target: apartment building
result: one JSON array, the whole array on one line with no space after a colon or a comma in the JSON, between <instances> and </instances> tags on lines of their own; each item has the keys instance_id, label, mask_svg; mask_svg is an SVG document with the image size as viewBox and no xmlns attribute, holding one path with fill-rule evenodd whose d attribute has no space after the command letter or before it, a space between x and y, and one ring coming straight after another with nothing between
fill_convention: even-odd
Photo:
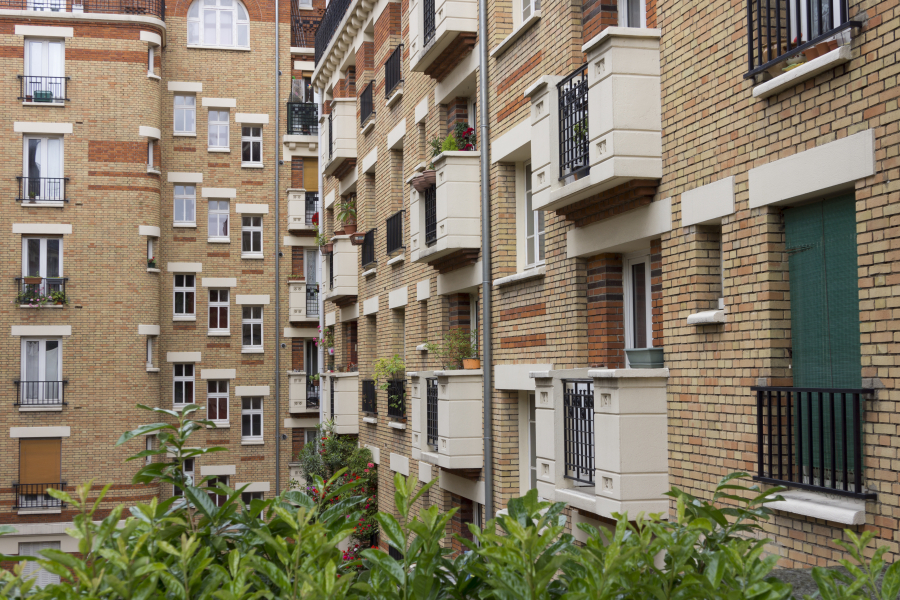
<instances>
[{"instance_id":1,"label":"apartment building","mask_svg":"<svg viewBox=\"0 0 900 600\"><path fill-rule=\"evenodd\" d=\"M312 69L312 36L324 7L310 3L244 3L239 0L202 0L165 4L160 0L79 2L71 0L8 0L0 5L5 85L2 176L6 230L1 238L8 297L0 312L4 325L2 368L9 386L4 421L0 522L17 526L18 534L4 537L0 553L29 555L46 546L75 551L77 542L64 534L74 510L48 495L47 488L68 490L92 480L97 488L112 484L98 516L120 503L170 497L177 491L131 482L140 465L124 459L154 444L152 436L114 447L120 433L161 418L137 408L138 404L176 410L193 402L217 426L193 434L198 447L222 446L228 451L187 460L184 471L196 480L210 475L234 488L248 484L244 498L270 497L291 484L291 460L318 419L318 388L308 384L304 368L317 362L307 343L318 336L317 261L305 257L316 244L309 234L316 204L317 174L316 105L307 81Z\"/></svg>"},{"instance_id":2,"label":"apartment building","mask_svg":"<svg viewBox=\"0 0 900 600\"><path fill-rule=\"evenodd\" d=\"M893 205L896 201L895 9L886 3L755 2L700 8L680 2L624 0L612 4L517 0L488 3L488 31L479 31L475 0L332 0L316 34L314 86L321 94L323 228L335 236L324 249L324 330L335 346L323 366L322 409L340 434L357 436L378 461L381 490L390 489L394 472L437 483L424 504L461 508L451 530L467 535L466 522L480 522L487 494L499 511L510 498L535 487L543 498L569 503L571 522L605 523L614 513L667 512L670 484L708 498L722 475L746 470L764 487L782 483L789 488L767 527L782 566L832 565L841 554L831 542L847 527L872 530L896 555L897 433L893 372ZM469 331L484 344L482 266L490 258L493 364L489 434L485 437L482 370L452 368L425 348L453 330ZM488 35L489 144L478 138L470 149L441 143L479 122L479 35ZM373 381L374 361L398 354L407 368L384 390ZM489 185L491 231L482 231L480 190ZM347 232L339 216L348 201L355 207L355 231ZM484 439L489 439L493 476L486 482ZM392 511L392 494L381 493L379 508ZM481 182L479 164L489 162L490 180ZM482 256L482 236L490 234L490 257Z\"/></svg>"}]
</instances>

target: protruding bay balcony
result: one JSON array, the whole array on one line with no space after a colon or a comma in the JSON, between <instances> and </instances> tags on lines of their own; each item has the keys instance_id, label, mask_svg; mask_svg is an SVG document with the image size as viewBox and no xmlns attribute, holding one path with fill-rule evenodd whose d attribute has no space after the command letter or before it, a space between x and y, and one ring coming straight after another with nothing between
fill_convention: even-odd
<instances>
[{"instance_id":1,"label":"protruding bay balcony","mask_svg":"<svg viewBox=\"0 0 900 600\"><path fill-rule=\"evenodd\" d=\"M305 371L293 371L288 372L289 384L289 412L294 413L302 413L312 411L319 411L319 406L320 390L319 386L310 381Z\"/></svg>"},{"instance_id":2,"label":"protruding bay balcony","mask_svg":"<svg viewBox=\"0 0 900 600\"><path fill-rule=\"evenodd\" d=\"M412 71L423 72L432 77L439 79L455 66L462 57L472 50L477 40L477 2L473 0L411 0L410 5L411 13L409 25L410 31L410 67Z\"/></svg>"},{"instance_id":3,"label":"protruding bay balcony","mask_svg":"<svg viewBox=\"0 0 900 600\"><path fill-rule=\"evenodd\" d=\"M447 469L479 469L483 467L483 371L479 369L407 373L413 458Z\"/></svg>"},{"instance_id":4,"label":"protruding bay balcony","mask_svg":"<svg viewBox=\"0 0 900 600\"><path fill-rule=\"evenodd\" d=\"M323 299L338 302L349 297L356 297L358 293L357 252L355 247L351 243L349 235L334 236L333 250L326 260L326 268L328 272L329 288Z\"/></svg>"},{"instance_id":5,"label":"protruding bay balcony","mask_svg":"<svg viewBox=\"0 0 900 600\"><path fill-rule=\"evenodd\" d=\"M318 304L319 296L319 284L315 282L295 281L290 281L288 285L289 289L289 319L291 323L299 322L318 321L319 315L319 308Z\"/></svg>"},{"instance_id":6,"label":"protruding bay balcony","mask_svg":"<svg viewBox=\"0 0 900 600\"><path fill-rule=\"evenodd\" d=\"M335 433L357 435L359 431L358 419L359 415L359 372L350 372L348 373L330 373L321 377L321 397L324 401L323 410L325 420L334 420L335 428Z\"/></svg>"},{"instance_id":7,"label":"protruding bay balcony","mask_svg":"<svg viewBox=\"0 0 900 600\"><path fill-rule=\"evenodd\" d=\"M346 162L357 158L356 148L357 142L358 124L356 114L356 98L336 98L330 101L331 111L326 118L321 119L324 129L322 155L323 174L328 175L334 175Z\"/></svg>"},{"instance_id":8,"label":"protruding bay balcony","mask_svg":"<svg viewBox=\"0 0 900 600\"><path fill-rule=\"evenodd\" d=\"M317 214L318 192L308 192L303 189L295 188L287 189L288 219L288 230L294 233L301 233L307 232L314 234L316 229L315 216Z\"/></svg>"}]
</instances>

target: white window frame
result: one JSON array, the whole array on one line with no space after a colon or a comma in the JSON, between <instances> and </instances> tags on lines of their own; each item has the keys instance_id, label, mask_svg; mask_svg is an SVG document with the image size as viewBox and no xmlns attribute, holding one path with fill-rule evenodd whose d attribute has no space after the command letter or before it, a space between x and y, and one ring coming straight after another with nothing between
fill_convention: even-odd
<instances>
[{"instance_id":1,"label":"white window frame","mask_svg":"<svg viewBox=\"0 0 900 600\"><path fill-rule=\"evenodd\" d=\"M20 366L21 382L38 382L63 381L63 346L61 338L32 338L21 338L21 361ZM59 400L62 393L62 382L57 386L46 386L38 384L24 387L20 392L20 400L27 404L33 404L38 405ZM38 379L31 379L27 372L28 363L27 348L30 343L38 343ZM48 379L47 343L57 343L56 379Z\"/></svg>"},{"instance_id":2,"label":"white window frame","mask_svg":"<svg viewBox=\"0 0 900 600\"><path fill-rule=\"evenodd\" d=\"M156 238L152 236L147 236L147 251L148 269L150 260L155 260L155 254Z\"/></svg>"},{"instance_id":3,"label":"white window frame","mask_svg":"<svg viewBox=\"0 0 900 600\"><path fill-rule=\"evenodd\" d=\"M254 166L263 164L262 141L262 126L246 125L241 125L241 154L242 166ZM245 160L244 153L244 144L250 144L250 150L251 160ZM254 143L258 145L258 154L259 160L252 160L253 148ZM259 132L254 136L254 130Z\"/></svg>"},{"instance_id":4,"label":"white window frame","mask_svg":"<svg viewBox=\"0 0 900 600\"><path fill-rule=\"evenodd\" d=\"M188 27L187 46L233 48L249 48L249 15L243 4L237 0L232 0L231 6L224 6L222 0L215 0L212 4L207 4L201 0L196 0L189 8L187 17ZM230 13L232 39L230 44L223 34L224 13ZM204 26L205 18L204 13L208 11L214 12L214 32L208 32Z\"/></svg>"},{"instance_id":5,"label":"white window frame","mask_svg":"<svg viewBox=\"0 0 900 600\"><path fill-rule=\"evenodd\" d=\"M245 306L242 306L242 336L241 338L243 351L248 351L263 352L263 342L264 327L263 306ZM251 342L249 345L244 344L245 333L249 325ZM254 330L258 328L258 340L256 340L256 334ZM258 310L258 317L254 314Z\"/></svg>"},{"instance_id":6,"label":"white window frame","mask_svg":"<svg viewBox=\"0 0 900 600\"><path fill-rule=\"evenodd\" d=\"M36 588L43 588L47 586L60 583L60 576L52 573L43 568L37 561L24 561L22 576L23 579L33 579ZM57 551L61 549L61 542L57 541L39 541L35 542L18 542L18 556L30 556L44 560L44 556L39 553L43 550L53 549Z\"/></svg>"},{"instance_id":7,"label":"white window frame","mask_svg":"<svg viewBox=\"0 0 900 600\"><path fill-rule=\"evenodd\" d=\"M39 181L39 193L33 199L28 197L28 193L23 193L22 202L39 200L64 201L64 184L57 185L43 179L65 179L65 146L63 136L45 135L24 135L23 140L23 153L22 176L26 179L32 179L29 170L29 148L31 140L39 140L40 156L35 160L40 170ZM54 151L58 153L56 174L51 173L51 155ZM51 149L51 141L58 142L58 150Z\"/></svg>"},{"instance_id":8,"label":"white window frame","mask_svg":"<svg viewBox=\"0 0 900 600\"><path fill-rule=\"evenodd\" d=\"M177 134L196 135L196 95L192 94L176 94L174 97L173 131ZM178 119L179 113L182 117L182 128L178 128ZM190 116L190 127L188 127L188 116ZM181 99L181 104L178 103Z\"/></svg>"},{"instance_id":9,"label":"white window frame","mask_svg":"<svg viewBox=\"0 0 900 600\"><path fill-rule=\"evenodd\" d=\"M65 77L65 43L63 39L47 39L30 37L25 39L24 50L24 77ZM37 44L41 44L40 65L35 65L32 55ZM27 80L24 91L25 96L33 95L34 90ZM51 48L58 48L60 55L56 57L52 56ZM54 102L63 100L54 97ZM63 2L63 9L66 7Z\"/></svg>"},{"instance_id":10,"label":"white window frame","mask_svg":"<svg viewBox=\"0 0 900 600\"><path fill-rule=\"evenodd\" d=\"M263 398L259 396L242 397L241 420L241 438L242 442L259 442L263 441L263 418ZM250 429L249 436L245 431L245 417L250 417L249 425ZM253 435L254 421L258 419L259 431L258 435ZM258 401L258 408L253 406Z\"/></svg>"},{"instance_id":11,"label":"white window frame","mask_svg":"<svg viewBox=\"0 0 900 600\"><path fill-rule=\"evenodd\" d=\"M230 305L230 288L210 288L207 295L208 301L208 308L207 312L208 322L208 334L212 336L230 336L231 330ZM221 327L221 319L218 320L219 327L214 328L211 326L212 322L211 314L213 309L221 311L224 307L227 320L227 327ZM215 292L216 299L213 301L213 293ZM224 293L226 299L222 299Z\"/></svg>"},{"instance_id":12,"label":"white window frame","mask_svg":"<svg viewBox=\"0 0 900 600\"><path fill-rule=\"evenodd\" d=\"M218 484L221 483L228 487L230 486L230 476L226 475L218 475L210 478L206 483L206 488L218 488ZM217 507L221 507L228 501L228 495L222 495L212 492L207 492L207 494L210 499Z\"/></svg>"},{"instance_id":13,"label":"white window frame","mask_svg":"<svg viewBox=\"0 0 900 600\"><path fill-rule=\"evenodd\" d=\"M196 371L194 363L173 363L173 406L176 410L195 403L196 385ZM185 391L183 394L185 400L177 403L177 387L180 382L183 386L189 383L191 388L190 399ZM177 375L180 367L182 374Z\"/></svg>"},{"instance_id":14,"label":"white window frame","mask_svg":"<svg viewBox=\"0 0 900 600\"><path fill-rule=\"evenodd\" d=\"M618 4L619 26L624 27L646 28L646 0L618 0ZM629 4L633 2L638 2L639 4L640 22L636 24L629 23L628 12Z\"/></svg>"},{"instance_id":15,"label":"white window frame","mask_svg":"<svg viewBox=\"0 0 900 600\"><path fill-rule=\"evenodd\" d=\"M228 426L230 421L230 381L226 379L224 380L207 380L207 419L213 421L218 426ZM210 408L212 401L224 399L225 401L225 416L223 419L218 409L216 418L210 417ZM212 385L220 389L211 390ZM224 391L220 388L224 385ZM217 402L217 409L219 405Z\"/></svg>"},{"instance_id":16,"label":"white window frame","mask_svg":"<svg viewBox=\"0 0 900 600\"><path fill-rule=\"evenodd\" d=\"M308 9L312 8L313 5L312 0L298 0L298 4L299 8L303 9L304 8Z\"/></svg>"},{"instance_id":17,"label":"white window frame","mask_svg":"<svg viewBox=\"0 0 900 600\"><path fill-rule=\"evenodd\" d=\"M241 493L241 501L244 506L249 507L253 499L264 500L264 492L259 491L251 492L245 492L247 491Z\"/></svg>"},{"instance_id":18,"label":"white window frame","mask_svg":"<svg viewBox=\"0 0 900 600\"><path fill-rule=\"evenodd\" d=\"M152 169L154 168L153 151L153 144L154 140L152 138L148 138L148 162L147 164L148 168Z\"/></svg>"},{"instance_id":19,"label":"white window frame","mask_svg":"<svg viewBox=\"0 0 900 600\"><path fill-rule=\"evenodd\" d=\"M22 277L30 276L28 260L29 254L28 255L29 240L40 240L39 251L39 266L38 275L45 279L50 278L55 279L64 277L64 245L63 238L30 236L23 236L22 241ZM59 245L59 271L58 275L48 275L48 240L58 241Z\"/></svg>"},{"instance_id":20,"label":"white window frame","mask_svg":"<svg viewBox=\"0 0 900 600\"><path fill-rule=\"evenodd\" d=\"M227 109L211 109L208 112L208 150L230 150L230 111ZM214 131L216 133L217 143L222 136L224 131L225 144L214 144L212 139Z\"/></svg>"},{"instance_id":21,"label":"white window frame","mask_svg":"<svg viewBox=\"0 0 900 600\"><path fill-rule=\"evenodd\" d=\"M543 211L533 210L531 162L526 162L523 167L524 174L523 179L524 189L523 193L525 206L524 211L525 225L524 229L525 243L525 254L524 261L526 270L545 264L545 258L540 258L545 248L545 228ZM529 252L533 253L534 260L529 263ZM528 232L531 227L531 233Z\"/></svg>"},{"instance_id":22,"label":"white window frame","mask_svg":"<svg viewBox=\"0 0 900 600\"><path fill-rule=\"evenodd\" d=\"M154 75L155 53L155 47L152 45L148 45L148 75Z\"/></svg>"},{"instance_id":23,"label":"white window frame","mask_svg":"<svg viewBox=\"0 0 900 600\"><path fill-rule=\"evenodd\" d=\"M624 256L623 265L623 278L625 329L625 345L626 349L653 347L652 294L651 279L651 257L647 250ZM634 297L634 279L632 275L632 267L641 263L645 263L645 281L647 296L646 314L647 332L648 340L634 340L634 332L635 316L633 307Z\"/></svg>"},{"instance_id":24,"label":"white window frame","mask_svg":"<svg viewBox=\"0 0 900 600\"><path fill-rule=\"evenodd\" d=\"M518 13L518 20L515 26L517 28L531 18L535 11L539 11L541 8L541 4L540 0L519 0L518 5L519 10Z\"/></svg>"},{"instance_id":25,"label":"white window frame","mask_svg":"<svg viewBox=\"0 0 900 600\"><path fill-rule=\"evenodd\" d=\"M263 227L262 222L264 218L260 215L250 215L242 217L241 225L241 247L242 257L263 257ZM245 234L249 234L250 240L250 249L247 249L245 242L247 238ZM254 249L254 238L258 237L258 249ZM258 225L254 224L257 219Z\"/></svg>"},{"instance_id":26,"label":"white window frame","mask_svg":"<svg viewBox=\"0 0 900 600\"><path fill-rule=\"evenodd\" d=\"M174 193L173 221L176 225L191 226L196 226L196 186L190 185L174 185Z\"/></svg>"},{"instance_id":27,"label":"white window frame","mask_svg":"<svg viewBox=\"0 0 900 600\"><path fill-rule=\"evenodd\" d=\"M173 275L173 316L175 320L181 319L196 320L196 275L192 273L181 273ZM184 294L183 305L184 311L180 313L177 312L177 298L179 294ZM187 294L192 294L192 299L190 309L188 312ZM178 278L183 276L182 285L178 285Z\"/></svg>"},{"instance_id":28,"label":"white window frame","mask_svg":"<svg viewBox=\"0 0 900 600\"><path fill-rule=\"evenodd\" d=\"M194 486L195 464L195 458L186 458L182 464L182 470L186 479L185 483L190 486ZM178 497L183 496L183 491L176 486L173 485L173 496Z\"/></svg>"},{"instance_id":29,"label":"white window frame","mask_svg":"<svg viewBox=\"0 0 900 600\"><path fill-rule=\"evenodd\" d=\"M230 201L221 199L210 199L208 202L208 217L207 221L208 229L208 236L210 241L217 241L219 242L230 241ZM218 232L222 217L224 218L225 235L220 235ZM214 226L214 218L216 222Z\"/></svg>"}]
</instances>

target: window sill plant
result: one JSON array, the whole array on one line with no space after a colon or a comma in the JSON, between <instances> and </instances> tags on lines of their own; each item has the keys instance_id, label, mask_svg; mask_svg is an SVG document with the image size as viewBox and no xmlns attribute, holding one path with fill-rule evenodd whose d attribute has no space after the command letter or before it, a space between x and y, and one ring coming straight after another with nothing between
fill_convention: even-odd
<instances>
[{"instance_id":1,"label":"window sill plant","mask_svg":"<svg viewBox=\"0 0 900 600\"><path fill-rule=\"evenodd\" d=\"M342 200L337 216L342 225L342 235L352 235L357 231L356 210L356 197L354 195Z\"/></svg>"},{"instance_id":2,"label":"window sill plant","mask_svg":"<svg viewBox=\"0 0 900 600\"><path fill-rule=\"evenodd\" d=\"M465 329L457 327L450 330L445 334L442 344L425 343L426 352L437 357L444 369L455 370L466 368L476 369L480 367L480 360L472 357L478 356L473 340L474 335ZM465 360L476 360L477 366L465 367Z\"/></svg>"}]
</instances>

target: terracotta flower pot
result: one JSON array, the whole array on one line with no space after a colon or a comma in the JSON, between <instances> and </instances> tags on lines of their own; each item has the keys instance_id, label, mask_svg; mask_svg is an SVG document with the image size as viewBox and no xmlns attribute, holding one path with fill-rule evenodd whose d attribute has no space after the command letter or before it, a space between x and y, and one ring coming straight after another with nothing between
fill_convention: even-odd
<instances>
[{"instance_id":1,"label":"terracotta flower pot","mask_svg":"<svg viewBox=\"0 0 900 600\"><path fill-rule=\"evenodd\" d=\"M357 226L354 220L353 224L348 222L344 224L343 229L345 235L353 235L357 230Z\"/></svg>"},{"instance_id":2,"label":"terracotta flower pot","mask_svg":"<svg viewBox=\"0 0 900 600\"><path fill-rule=\"evenodd\" d=\"M423 192L428 188L435 185L436 177L436 171L432 169L423 171L419 176L412 180L413 187L419 192Z\"/></svg>"},{"instance_id":3,"label":"terracotta flower pot","mask_svg":"<svg viewBox=\"0 0 900 600\"><path fill-rule=\"evenodd\" d=\"M463 359L463 368L467 370L477 369L481 368L481 364L480 359L465 358L467 359Z\"/></svg>"},{"instance_id":4,"label":"terracotta flower pot","mask_svg":"<svg viewBox=\"0 0 900 600\"><path fill-rule=\"evenodd\" d=\"M359 246L363 244L365 240L365 233L352 233L350 239L351 243L355 246Z\"/></svg>"},{"instance_id":5,"label":"terracotta flower pot","mask_svg":"<svg viewBox=\"0 0 900 600\"><path fill-rule=\"evenodd\" d=\"M322 246L322 252L326 254L331 254L333 251L333 243L328 243Z\"/></svg>"},{"instance_id":6,"label":"terracotta flower pot","mask_svg":"<svg viewBox=\"0 0 900 600\"><path fill-rule=\"evenodd\" d=\"M30 285L37 285L41 283L43 278L39 277L34 277L30 276L28 277L24 277L23 279L25 284Z\"/></svg>"}]
</instances>

